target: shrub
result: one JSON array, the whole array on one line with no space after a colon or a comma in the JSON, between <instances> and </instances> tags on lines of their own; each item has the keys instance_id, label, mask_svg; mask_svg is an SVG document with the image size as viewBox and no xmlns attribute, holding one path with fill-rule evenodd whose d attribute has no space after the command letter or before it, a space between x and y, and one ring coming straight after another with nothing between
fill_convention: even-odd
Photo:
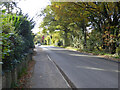
<instances>
[{"instance_id":1,"label":"shrub","mask_svg":"<svg viewBox=\"0 0 120 90\"><path fill-rule=\"evenodd\" d=\"M2 42L1 40L2 46L2 56L3 66L3 70L12 70L16 65L22 61L24 57L24 53L28 52L29 47L30 48L33 48L34 46L33 40L33 36L31 30L33 26L31 25L32 23L28 20L26 20L28 19L21 16L18 16L9 14L5 15L6 14L2 15L4 14L1 15L2 19L1 17L2 22L1 27L2 25Z\"/></svg>"}]
</instances>

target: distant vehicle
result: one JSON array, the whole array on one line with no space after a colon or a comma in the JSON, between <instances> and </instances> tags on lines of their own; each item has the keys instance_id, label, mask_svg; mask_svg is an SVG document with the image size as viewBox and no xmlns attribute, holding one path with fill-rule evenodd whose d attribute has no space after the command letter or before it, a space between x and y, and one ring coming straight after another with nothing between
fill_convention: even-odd
<instances>
[{"instance_id":1,"label":"distant vehicle","mask_svg":"<svg viewBox=\"0 0 120 90\"><path fill-rule=\"evenodd\" d=\"M39 43L36 45L41 46L41 44Z\"/></svg>"}]
</instances>

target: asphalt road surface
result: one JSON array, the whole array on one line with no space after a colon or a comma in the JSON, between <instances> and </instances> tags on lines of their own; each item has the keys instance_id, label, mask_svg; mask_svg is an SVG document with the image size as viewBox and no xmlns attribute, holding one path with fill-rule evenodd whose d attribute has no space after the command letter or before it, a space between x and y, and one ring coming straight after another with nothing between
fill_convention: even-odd
<instances>
[{"instance_id":1,"label":"asphalt road surface","mask_svg":"<svg viewBox=\"0 0 120 90\"><path fill-rule=\"evenodd\" d=\"M70 88L70 86L69 85L60 72L57 68L55 64L49 59L47 53L45 52L40 48L38 47L40 46L36 46L36 48L34 50L35 52L33 56L33 60L35 61L35 64L31 71L32 72L32 76L28 81L26 84L26 88L38 88L38 90L42 88L42 90L46 90L46 88Z\"/></svg>"},{"instance_id":2,"label":"asphalt road surface","mask_svg":"<svg viewBox=\"0 0 120 90\"><path fill-rule=\"evenodd\" d=\"M52 60L57 64L66 75L77 88L118 88L118 63L107 60L106 60L103 58L97 56L84 54L81 53L76 51L66 50L67 49L51 46L38 46L41 48L46 52L51 59Z\"/></svg>"}]
</instances>

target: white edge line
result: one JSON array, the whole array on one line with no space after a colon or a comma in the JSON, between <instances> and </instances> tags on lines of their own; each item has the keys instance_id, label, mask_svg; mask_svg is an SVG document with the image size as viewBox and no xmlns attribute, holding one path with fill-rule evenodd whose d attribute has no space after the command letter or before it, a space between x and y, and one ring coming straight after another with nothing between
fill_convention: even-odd
<instances>
[{"instance_id":1,"label":"white edge line","mask_svg":"<svg viewBox=\"0 0 120 90\"><path fill-rule=\"evenodd\" d=\"M54 63L49 56L50 55L47 55L48 59L52 62L57 69L60 74L66 83L69 88L72 88L70 86L64 77L61 73L60 71Z\"/></svg>"}]
</instances>

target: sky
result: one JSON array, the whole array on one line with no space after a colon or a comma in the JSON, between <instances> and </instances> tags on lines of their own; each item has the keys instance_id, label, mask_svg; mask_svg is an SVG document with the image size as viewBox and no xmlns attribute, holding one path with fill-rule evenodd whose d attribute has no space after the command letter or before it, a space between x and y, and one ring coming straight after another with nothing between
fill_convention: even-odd
<instances>
[{"instance_id":1,"label":"sky","mask_svg":"<svg viewBox=\"0 0 120 90\"><path fill-rule=\"evenodd\" d=\"M28 14L30 18L35 17L34 20L36 23L36 24L33 30L32 29L33 33L36 33L40 31L40 29L38 28L41 22L42 22L42 18L44 17L37 17L38 13L39 15L42 9L43 11L43 7L44 8L48 5L50 5L50 0L22 0L18 2L18 7L20 7L21 8L23 13L25 14L29 13Z\"/></svg>"}]
</instances>

